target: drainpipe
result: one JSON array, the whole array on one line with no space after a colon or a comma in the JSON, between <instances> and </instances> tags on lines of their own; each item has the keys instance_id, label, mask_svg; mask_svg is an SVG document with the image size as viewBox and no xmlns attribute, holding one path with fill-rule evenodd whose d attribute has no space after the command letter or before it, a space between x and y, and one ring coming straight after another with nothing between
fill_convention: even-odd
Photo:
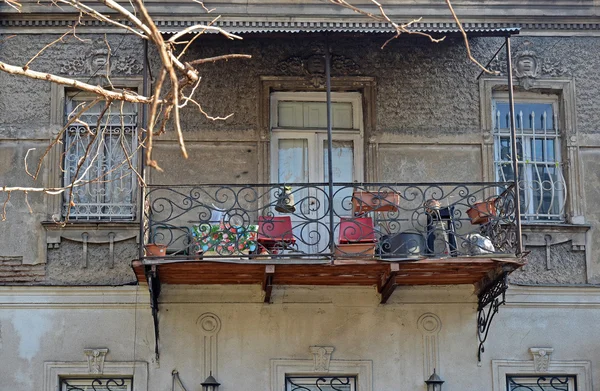
<instances>
[{"instance_id":1,"label":"drainpipe","mask_svg":"<svg viewBox=\"0 0 600 391\"><path fill-rule=\"evenodd\" d=\"M328 148L328 154L327 158L328 168L328 174L329 214L330 237L329 244L330 251L333 258L334 250L334 231L333 186L332 148L333 150L332 139L332 113L331 90L331 56L329 42L328 38L326 36L325 55L325 65L326 87L327 122Z\"/></svg>"},{"instance_id":2,"label":"drainpipe","mask_svg":"<svg viewBox=\"0 0 600 391\"><path fill-rule=\"evenodd\" d=\"M140 260L144 255L144 225L145 200L146 190L142 183L140 187L140 193L139 200L140 204L139 211L139 221L140 225L139 230L139 252L138 256ZM149 74L148 67L148 40L144 40L143 76L142 94L147 97L150 90L148 74ZM143 143L141 149L140 147L141 161L140 174L144 181L146 180L145 169L145 148ZM144 104L142 107L142 116L141 123L148 130L148 107Z\"/></svg>"},{"instance_id":3,"label":"drainpipe","mask_svg":"<svg viewBox=\"0 0 600 391\"><path fill-rule=\"evenodd\" d=\"M512 155L512 162L514 174L515 196L515 204L516 242L516 246L517 256L523 252L522 245L521 217L520 210L520 201L519 172L517 150L516 124L514 104L514 92L512 68L511 45L510 36L506 36L507 67L509 100L510 120L511 143Z\"/></svg>"}]
</instances>

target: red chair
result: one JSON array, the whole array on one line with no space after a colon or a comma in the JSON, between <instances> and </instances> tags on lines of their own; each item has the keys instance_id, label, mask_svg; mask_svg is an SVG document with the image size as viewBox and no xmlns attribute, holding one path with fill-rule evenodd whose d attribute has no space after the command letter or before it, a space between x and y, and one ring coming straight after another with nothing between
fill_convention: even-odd
<instances>
[{"instance_id":1,"label":"red chair","mask_svg":"<svg viewBox=\"0 0 600 391\"><path fill-rule=\"evenodd\" d=\"M340 227L339 242L340 244L359 243L371 243L375 242L374 225L372 217L340 217Z\"/></svg>"},{"instance_id":2,"label":"red chair","mask_svg":"<svg viewBox=\"0 0 600 391\"><path fill-rule=\"evenodd\" d=\"M259 216L258 221L258 229L257 242L263 247L272 252L276 253L278 249L283 249L295 244L296 240L293 234L291 218L290 216L276 216L272 217L264 216Z\"/></svg>"}]
</instances>

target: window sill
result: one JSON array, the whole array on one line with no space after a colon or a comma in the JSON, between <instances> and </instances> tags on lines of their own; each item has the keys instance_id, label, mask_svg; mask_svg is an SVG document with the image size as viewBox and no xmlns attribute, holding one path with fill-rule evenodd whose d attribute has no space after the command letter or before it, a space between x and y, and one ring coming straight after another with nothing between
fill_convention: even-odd
<instances>
[{"instance_id":1,"label":"window sill","mask_svg":"<svg viewBox=\"0 0 600 391\"><path fill-rule=\"evenodd\" d=\"M585 251L586 245L586 234L592 225L584 224L550 223L521 223L523 242L524 246L550 246L567 242L571 242L573 251Z\"/></svg>"},{"instance_id":2,"label":"window sill","mask_svg":"<svg viewBox=\"0 0 600 391\"><path fill-rule=\"evenodd\" d=\"M68 222L63 226L60 222L46 221L41 223L46 231L47 248L58 248L63 238L69 240L83 243L106 244L122 241L135 238L137 243L139 243L139 222L133 221L125 221L121 222L109 221L80 221Z\"/></svg>"}]
</instances>

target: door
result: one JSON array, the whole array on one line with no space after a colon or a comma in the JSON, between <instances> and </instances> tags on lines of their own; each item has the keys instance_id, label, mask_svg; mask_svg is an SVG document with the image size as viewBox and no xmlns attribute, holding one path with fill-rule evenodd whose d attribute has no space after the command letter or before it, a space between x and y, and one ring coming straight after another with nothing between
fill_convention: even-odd
<instances>
[{"instance_id":1,"label":"door","mask_svg":"<svg viewBox=\"0 0 600 391\"><path fill-rule=\"evenodd\" d=\"M329 249L330 230L328 212L328 160L327 107L324 93L274 93L271 97L271 123L272 127L271 160L271 182L283 184L307 184L293 186L294 200L297 208L292 217L292 224L299 251L311 254L328 253ZM332 153L332 165L333 181L339 183L363 182L363 139L361 98L359 93L332 94ZM350 198L352 191L352 186L335 186L333 203L336 214L336 226L340 216L351 215Z\"/></svg>"}]
</instances>

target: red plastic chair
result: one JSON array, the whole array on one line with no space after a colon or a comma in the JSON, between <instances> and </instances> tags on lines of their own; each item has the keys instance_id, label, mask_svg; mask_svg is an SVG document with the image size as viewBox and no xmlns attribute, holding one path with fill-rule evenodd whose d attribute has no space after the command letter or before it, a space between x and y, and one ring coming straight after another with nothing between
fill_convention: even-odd
<instances>
[{"instance_id":1,"label":"red plastic chair","mask_svg":"<svg viewBox=\"0 0 600 391\"><path fill-rule=\"evenodd\" d=\"M340 228L339 241L341 244L354 243L370 243L375 242L374 225L372 217L342 217L340 220Z\"/></svg>"},{"instance_id":2,"label":"red plastic chair","mask_svg":"<svg viewBox=\"0 0 600 391\"><path fill-rule=\"evenodd\" d=\"M264 216L259 216L258 221L258 233L257 240L260 245L267 249L271 249L276 246L285 246L295 244L296 241L292 231L292 224L290 216L276 216L272 217Z\"/></svg>"}]
</instances>

